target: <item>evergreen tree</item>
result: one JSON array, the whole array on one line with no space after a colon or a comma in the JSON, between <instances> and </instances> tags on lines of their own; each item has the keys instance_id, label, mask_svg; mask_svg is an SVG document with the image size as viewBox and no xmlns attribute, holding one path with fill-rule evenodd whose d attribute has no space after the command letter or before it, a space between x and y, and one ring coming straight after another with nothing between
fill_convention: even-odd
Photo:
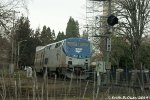
<instances>
[{"instance_id":1,"label":"evergreen tree","mask_svg":"<svg viewBox=\"0 0 150 100\"><path fill-rule=\"evenodd\" d=\"M65 39L65 37L64 32L60 32L60 30L57 36L56 41L60 41L64 39Z\"/></svg>"},{"instance_id":2,"label":"evergreen tree","mask_svg":"<svg viewBox=\"0 0 150 100\"><path fill-rule=\"evenodd\" d=\"M71 16L67 24L66 32L66 36L67 38L74 37L79 37L80 36L79 33L79 26L78 21L75 21Z\"/></svg>"},{"instance_id":3,"label":"evergreen tree","mask_svg":"<svg viewBox=\"0 0 150 100\"><path fill-rule=\"evenodd\" d=\"M83 33L82 38L88 39L88 34L86 30L84 30Z\"/></svg>"},{"instance_id":4,"label":"evergreen tree","mask_svg":"<svg viewBox=\"0 0 150 100\"><path fill-rule=\"evenodd\" d=\"M30 22L28 18L23 16L17 21L16 26L16 32L15 36L16 40L16 48L18 48L17 50L19 54L17 54L17 58L16 60L18 59L19 61L18 62L19 66L23 66L28 65L28 66L33 65L34 60L34 56L35 50L33 46L34 46L32 40L33 32L31 28L30 30L30 25L29 21Z\"/></svg>"},{"instance_id":5,"label":"evergreen tree","mask_svg":"<svg viewBox=\"0 0 150 100\"><path fill-rule=\"evenodd\" d=\"M55 37L55 31L53 30L52 32L51 29L49 27L43 26L43 28L41 34L41 38L40 36L42 44L42 45L46 45L53 42Z\"/></svg>"},{"instance_id":6,"label":"evergreen tree","mask_svg":"<svg viewBox=\"0 0 150 100\"><path fill-rule=\"evenodd\" d=\"M42 45L40 38L41 32L40 33L40 28L38 27L35 31L33 38L35 42L36 46Z\"/></svg>"},{"instance_id":7,"label":"evergreen tree","mask_svg":"<svg viewBox=\"0 0 150 100\"><path fill-rule=\"evenodd\" d=\"M40 39L42 44L42 45L46 45L48 43L46 41L47 37L46 30L47 32L46 28L47 29L45 25L44 25L42 30Z\"/></svg>"},{"instance_id":8,"label":"evergreen tree","mask_svg":"<svg viewBox=\"0 0 150 100\"><path fill-rule=\"evenodd\" d=\"M40 36L40 28L38 27L35 31L34 38L38 38L39 40Z\"/></svg>"},{"instance_id":9,"label":"evergreen tree","mask_svg":"<svg viewBox=\"0 0 150 100\"><path fill-rule=\"evenodd\" d=\"M21 18L17 21L16 26L16 30L15 34L16 32L15 37L16 41L18 42L22 40L27 40L30 36L30 34L32 30L30 28L29 19L27 17L21 16Z\"/></svg>"},{"instance_id":10,"label":"evergreen tree","mask_svg":"<svg viewBox=\"0 0 150 100\"><path fill-rule=\"evenodd\" d=\"M53 40L52 33L50 28L49 26L46 30L47 37L46 38L46 44L48 44L52 42Z\"/></svg>"},{"instance_id":11,"label":"evergreen tree","mask_svg":"<svg viewBox=\"0 0 150 100\"><path fill-rule=\"evenodd\" d=\"M56 39L55 35L55 32L56 31L52 30L52 39L54 43L55 37Z\"/></svg>"}]
</instances>

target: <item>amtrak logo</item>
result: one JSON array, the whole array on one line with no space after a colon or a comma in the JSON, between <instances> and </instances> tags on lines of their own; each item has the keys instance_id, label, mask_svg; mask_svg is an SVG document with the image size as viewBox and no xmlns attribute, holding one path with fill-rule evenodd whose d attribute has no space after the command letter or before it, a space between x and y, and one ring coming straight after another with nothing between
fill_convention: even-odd
<instances>
[{"instance_id":1,"label":"amtrak logo","mask_svg":"<svg viewBox=\"0 0 150 100\"><path fill-rule=\"evenodd\" d=\"M79 53L82 52L82 48L75 48L75 52Z\"/></svg>"}]
</instances>

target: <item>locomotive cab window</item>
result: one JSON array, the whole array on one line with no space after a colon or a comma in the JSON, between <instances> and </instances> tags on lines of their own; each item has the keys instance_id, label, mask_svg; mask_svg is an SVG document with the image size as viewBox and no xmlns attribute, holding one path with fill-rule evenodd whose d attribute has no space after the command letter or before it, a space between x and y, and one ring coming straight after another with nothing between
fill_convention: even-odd
<instances>
[{"instance_id":1,"label":"locomotive cab window","mask_svg":"<svg viewBox=\"0 0 150 100\"><path fill-rule=\"evenodd\" d=\"M88 42L81 42L80 41L79 46L86 46L86 47L90 45Z\"/></svg>"},{"instance_id":2,"label":"locomotive cab window","mask_svg":"<svg viewBox=\"0 0 150 100\"><path fill-rule=\"evenodd\" d=\"M66 46L77 46L77 42L71 42L69 40L66 44L68 45Z\"/></svg>"}]
</instances>

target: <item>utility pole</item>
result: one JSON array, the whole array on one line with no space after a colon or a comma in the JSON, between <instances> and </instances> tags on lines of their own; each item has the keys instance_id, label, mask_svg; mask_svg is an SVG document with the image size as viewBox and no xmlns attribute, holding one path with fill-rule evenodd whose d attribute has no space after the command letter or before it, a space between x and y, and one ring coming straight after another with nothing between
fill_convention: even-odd
<instances>
[{"instance_id":1,"label":"utility pole","mask_svg":"<svg viewBox=\"0 0 150 100\"><path fill-rule=\"evenodd\" d=\"M118 18L111 14L112 12L111 7L112 9L112 0L92 0L90 1L95 1L99 2L97 1L102 2L100 1L106 2L108 3L106 7L106 4L105 7L107 11L106 15L103 16L103 18L107 18L107 21L108 25L106 29L107 30L103 30L104 32L104 34L102 34L94 36L92 37L101 37L105 39L105 43L102 44L106 45L105 48L104 53L103 51L104 55L104 60L105 64L106 72L105 82L103 83L108 84L110 83L110 72L111 66L110 59L111 45L111 38L112 30L112 26L118 23ZM104 21L102 24L106 24ZM107 7L109 8L106 8Z\"/></svg>"},{"instance_id":2,"label":"utility pole","mask_svg":"<svg viewBox=\"0 0 150 100\"><path fill-rule=\"evenodd\" d=\"M11 52L11 62L9 66L10 75L11 74L15 73L14 72L14 65L15 67L14 60L15 55L14 57L15 50L14 46L15 48L15 41L14 37L15 33L15 14L17 13L21 13L19 12L18 12L14 10L12 11L8 11L13 13L12 21L13 20L12 26L13 24L12 28L11 39L11 44L12 42L11 47L12 51Z\"/></svg>"},{"instance_id":3,"label":"utility pole","mask_svg":"<svg viewBox=\"0 0 150 100\"><path fill-rule=\"evenodd\" d=\"M108 37L106 37L106 57L105 55L106 59L105 62L106 60L106 75L107 73L106 83L109 84L110 82L110 74L111 64L109 63L110 61L109 62L110 57L111 47L111 35L109 34L113 33L109 31L111 31L111 27L109 24L108 31L107 33L106 33ZM113 0L108 0L109 5L108 10L108 16L112 15L111 14L111 1Z\"/></svg>"},{"instance_id":4,"label":"utility pole","mask_svg":"<svg viewBox=\"0 0 150 100\"><path fill-rule=\"evenodd\" d=\"M109 62L110 62L109 59L110 59L111 45L111 32L112 34L111 30L111 26L109 25L106 30L107 31L103 31L106 32L102 35L94 36L92 37L100 37L105 39L105 41L104 45L106 45L106 48L103 53L104 53L104 59L105 65L104 63L106 70L106 76L104 81L106 81L103 83L108 84L110 83L110 71L111 67L109 66L111 66ZM107 17L111 15L111 4L112 0L91 0L92 1L96 1L103 2L101 1L106 2L107 1L108 3L108 9L107 7L108 10L107 15L103 16L103 18L107 19L105 18L109 18ZM101 24L105 24L107 23L103 23Z\"/></svg>"}]
</instances>

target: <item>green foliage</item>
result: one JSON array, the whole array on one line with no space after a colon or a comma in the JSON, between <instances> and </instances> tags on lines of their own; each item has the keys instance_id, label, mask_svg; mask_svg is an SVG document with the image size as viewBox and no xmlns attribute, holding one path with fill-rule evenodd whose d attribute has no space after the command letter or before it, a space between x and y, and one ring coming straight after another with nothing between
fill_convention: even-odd
<instances>
[{"instance_id":1,"label":"green foliage","mask_svg":"<svg viewBox=\"0 0 150 100\"><path fill-rule=\"evenodd\" d=\"M40 40L41 40L42 45L46 45L53 42L55 37L55 31L53 30L52 32L51 29L49 27L43 26L43 28L41 34Z\"/></svg>"},{"instance_id":2,"label":"green foliage","mask_svg":"<svg viewBox=\"0 0 150 100\"><path fill-rule=\"evenodd\" d=\"M65 39L65 37L64 32L60 32L60 30L57 36L56 41L59 41Z\"/></svg>"},{"instance_id":3,"label":"green foliage","mask_svg":"<svg viewBox=\"0 0 150 100\"><path fill-rule=\"evenodd\" d=\"M132 66L131 62L132 63L131 57L131 53L128 42L126 40L124 37L113 36L112 39L112 46L111 57L111 61L113 66L122 67L131 67Z\"/></svg>"},{"instance_id":4,"label":"green foliage","mask_svg":"<svg viewBox=\"0 0 150 100\"><path fill-rule=\"evenodd\" d=\"M22 66L26 66L24 65L31 66L34 64L34 60L35 50L36 46L37 46L33 38L32 37L27 40L28 41L22 42L22 44L20 46L20 56L19 65Z\"/></svg>"},{"instance_id":5,"label":"green foliage","mask_svg":"<svg viewBox=\"0 0 150 100\"><path fill-rule=\"evenodd\" d=\"M19 18L16 24L16 29L15 33L16 33L15 35L16 43L15 47L20 49L17 49L17 52L19 52L19 55L17 55L17 58L19 58L19 63L18 61L19 66L23 66L27 65L29 66L33 65L34 60L35 46L34 41L32 37L33 36L33 32L31 28L30 27L29 19L23 16L21 16L20 19Z\"/></svg>"},{"instance_id":6,"label":"green foliage","mask_svg":"<svg viewBox=\"0 0 150 100\"><path fill-rule=\"evenodd\" d=\"M16 48L19 48L19 57L17 55L17 58L19 58L19 62L19 66L32 66L34 63L34 59L36 48L37 46L42 45L46 45L50 43L54 42L55 38L55 31L53 30L51 31L50 27L43 26L43 28L41 32L40 33L40 28L37 28L35 31L35 32L30 28L30 24L28 18L27 18L23 16L19 19L18 20L16 24L16 29L15 33L16 32L15 36L16 42Z\"/></svg>"},{"instance_id":7,"label":"green foliage","mask_svg":"<svg viewBox=\"0 0 150 100\"><path fill-rule=\"evenodd\" d=\"M80 36L79 33L79 25L78 21L75 21L71 16L67 24L66 32L66 36L67 38L74 37L79 37Z\"/></svg>"},{"instance_id":8,"label":"green foliage","mask_svg":"<svg viewBox=\"0 0 150 100\"><path fill-rule=\"evenodd\" d=\"M54 41L56 37L55 35L55 31L53 29L52 32L52 40Z\"/></svg>"},{"instance_id":9,"label":"green foliage","mask_svg":"<svg viewBox=\"0 0 150 100\"><path fill-rule=\"evenodd\" d=\"M41 33L41 37L40 37L42 44L43 45L48 44L46 43L50 42L48 39L49 36L47 36L48 34L47 34L47 30L46 26L43 26L42 32ZM49 35L50 33L51 35L51 31L50 28L48 31L50 32Z\"/></svg>"},{"instance_id":10,"label":"green foliage","mask_svg":"<svg viewBox=\"0 0 150 100\"><path fill-rule=\"evenodd\" d=\"M18 42L22 40L26 40L30 37L32 29L31 31L30 27L29 20L27 17L21 16L20 20L19 18L16 24L16 29L15 34L16 32L15 37L16 41Z\"/></svg>"},{"instance_id":11,"label":"green foliage","mask_svg":"<svg viewBox=\"0 0 150 100\"><path fill-rule=\"evenodd\" d=\"M35 31L35 33L33 35L34 44L37 46L42 45L40 38L41 32L40 33L40 28L38 27Z\"/></svg>"},{"instance_id":12,"label":"green foliage","mask_svg":"<svg viewBox=\"0 0 150 100\"><path fill-rule=\"evenodd\" d=\"M88 39L88 35L87 31L83 31L82 39L83 38Z\"/></svg>"},{"instance_id":13,"label":"green foliage","mask_svg":"<svg viewBox=\"0 0 150 100\"><path fill-rule=\"evenodd\" d=\"M146 41L142 42L140 50L141 57L140 58L142 59L140 59L144 67L148 68L149 70L150 68L150 41ZM149 38L145 39L148 40L149 40Z\"/></svg>"}]
</instances>

